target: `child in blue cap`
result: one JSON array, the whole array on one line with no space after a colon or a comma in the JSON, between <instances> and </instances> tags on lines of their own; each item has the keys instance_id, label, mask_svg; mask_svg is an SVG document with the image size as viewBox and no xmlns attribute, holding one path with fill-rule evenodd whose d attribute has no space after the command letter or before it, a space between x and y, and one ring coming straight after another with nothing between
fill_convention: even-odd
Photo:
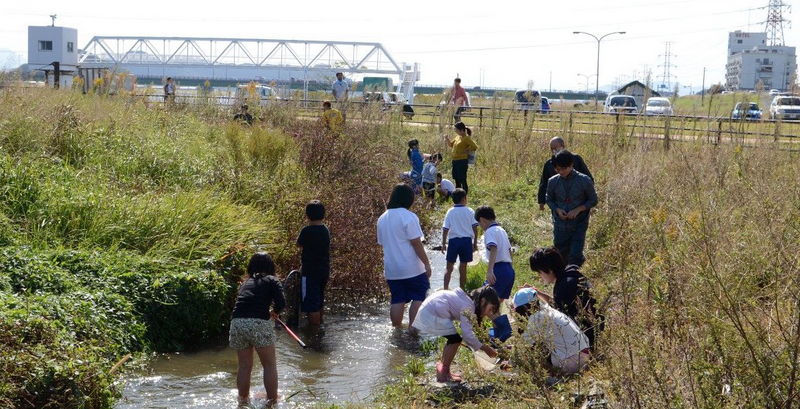
<instances>
[{"instance_id":1,"label":"child in blue cap","mask_svg":"<svg viewBox=\"0 0 800 409\"><path fill-rule=\"evenodd\" d=\"M538 302L536 288L523 288L515 293L513 299L513 305L515 312L528 319L526 328L522 335L525 340L533 345L543 345L550 353L550 362L559 375L570 375L578 372L588 363L590 356L589 342L586 336L577 324L567 315L551 307L547 304Z\"/></svg>"}]
</instances>

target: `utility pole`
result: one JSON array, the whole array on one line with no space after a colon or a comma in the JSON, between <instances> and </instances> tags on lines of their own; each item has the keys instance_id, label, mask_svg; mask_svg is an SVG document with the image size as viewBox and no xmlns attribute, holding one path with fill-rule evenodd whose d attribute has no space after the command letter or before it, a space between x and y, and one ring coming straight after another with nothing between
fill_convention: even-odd
<instances>
[{"instance_id":1,"label":"utility pole","mask_svg":"<svg viewBox=\"0 0 800 409\"><path fill-rule=\"evenodd\" d=\"M706 67L704 67L703 70L703 76L701 94L701 106L704 106L704 102L705 86L705 81Z\"/></svg>"}]
</instances>

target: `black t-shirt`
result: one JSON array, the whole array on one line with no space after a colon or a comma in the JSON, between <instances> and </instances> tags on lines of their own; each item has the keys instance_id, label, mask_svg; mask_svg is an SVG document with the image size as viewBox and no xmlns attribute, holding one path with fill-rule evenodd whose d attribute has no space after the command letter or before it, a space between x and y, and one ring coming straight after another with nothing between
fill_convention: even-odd
<instances>
[{"instance_id":1,"label":"black t-shirt","mask_svg":"<svg viewBox=\"0 0 800 409\"><path fill-rule=\"evenodd\" d=\"M286 304L281 283L275 276L258 276L254 278L249 278L240 286L239 293L232 314L232 318L256 318L270 320L269 308L274 303L274 311L278 313L282 311Z\"/></svg>"},{"instance_id":2,"label":"black t-shirt","mask_svg":"<svg viewBox=\"0 0 800 409\"><path fill-rule=\"evenodd\" d=\"M297 239L297 244L302 246L302 275L324 278L329 276L330 270L330 234L328 228L324 225L309 225L304 227L301 231Z\"/></svg>"},{"instance_id":3,"label":"black t-shirt","mask_svg":"<svg viewBox=\"0 0 800 409\"><path fill-rule=\"evenodd\" d=\"M577 265L568 265L563 273L556 281L553 292L553 297L556 309L579 321L579 315L590 311L594 315L594 300L590 294L591 286L585 276L581 274Z\"/></svg>"}]
</instances>

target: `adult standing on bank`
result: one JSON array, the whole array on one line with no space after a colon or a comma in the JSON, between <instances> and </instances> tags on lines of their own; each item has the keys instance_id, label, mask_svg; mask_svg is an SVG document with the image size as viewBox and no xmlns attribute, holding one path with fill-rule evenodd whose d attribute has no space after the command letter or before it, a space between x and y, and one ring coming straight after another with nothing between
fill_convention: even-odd
<instances>
[{"instance_id":1,"label":"adult standing on bank","mask_svg":"<svg viewBox=\"0 0 800 409\"><path fill-rule=\"evenodd\" d=\"M537 198L540 210L544 210L546 203L546 193L548 180L557 174L553 161L556 155L566 149L565 143L563 139L559 137L555 137L551 139L549 144L552 155L545 163L543 168L539 186ZM573 168L579 172L589 177L594 182L593 177L582 158L578 155L573 153L573 157L574 161Z\"/></svg>"},{"instance_id":2,"label":"adult standing on bank","mask_svg":"<svg viewBox=\"0 0 800 409\"><path fill-rule=\"evenodd\" d=\"M472 131L462 122L457 122L454 127L455 131L457 135L451 140L449 136L445 136L447 144L453 148L452 153L452 174L457 188L462 188L469 194L467 179L468 163L469 152L478 150L478 147L471 137Z\"/></svg>"},{"instance_id":3,"label":"adult standing on bank","mask_svg":"<svg viewBox=\"0 0 800 409\"><path fill-rule=\"evenodd\" d=\"M417 216L409 210L414 203L415 193L409 185L402 183L395 185L388 202L387 209L379 218L377 224L377 242L383 247L384 263L384 272L391 296L390 314L392 325L397 328L401 327L406 304L410 302L409 315L409 327L413 324L419 307L425 299L430 286L431 267L422 243L423 233Z\"/></svg>"},{"instance_id":4,"label":"adult standing on bank","mask_svg":"<svg viewBox=\"0 0 800 409\"><path fill-rule=\"evenodd\" d=\"M585 260L583 252L586 234L590 217L590 209L598 204L598 200L593 181L587 176L573 169L574 157L569 151L563 151L554 156L553 162L557 174L548 180L546 195L546 203L551 209L554 228L554 244L564 259L565 264L574 264L580 267Z\"/></svg>"},{"instance_id":5,"label":"adult standing on bank","mask_svg":"<svg viewBox=\"0 0 800 409\"><path fill-rule=\"evenodd\" d=\"M470 106L469 99L465 90L461 85L461 78L455 78L454 80L453 95L452 102L456 108L456 111L454 115L455 122L460 122L460 114L467 109L466 108Z\"/></svg>"},{"instance_id":6,"label":"adult standing on bank","mask_svg":"<svg viewBox=\"0 0 800 409\"><path fill-rule=\"evenodd\" d=\"M345 105L349 95L349 85L344 80L344 76L342 72L337 72L336 75L337 80L332 84L332 91L334 98L337 103L337 107L341 113L343 120L346 119L346 114Z\"/></svg>"}]
</instances>

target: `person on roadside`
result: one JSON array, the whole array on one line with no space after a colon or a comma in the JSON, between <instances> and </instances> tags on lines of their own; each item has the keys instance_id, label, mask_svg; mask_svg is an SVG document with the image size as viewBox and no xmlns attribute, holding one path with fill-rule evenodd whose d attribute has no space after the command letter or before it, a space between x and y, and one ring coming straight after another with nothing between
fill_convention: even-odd
<instances>
[{"instance_id":1,"label":"person on roadside","mask_svg":"<svg viewBox=\"0 0 800 409\"><path fill-rule=\"evenodd\" d=\"M544 210L546 203L546 195L547 183L549 179L557 174L557 173L553 164L553 160L557 154L567 149L566 148L564 140L559 137L555 137L550 140L549 145L552 155L544 164L540 180L537 199L540 210ZM578 155L573 153L574 163L574 169L587 176L593 181L594 181L593 177L583 159Z\"/></svg>"},{"instance_id":2,"label":"person on roadside","mask_svg":"<svg viewBox=\"0 0 800 409\"><path fill-rule=\"evenodd\" d=\"M573 168L574 156L568 151L560 151L553 159L553 164L557 174L548 180L546 195L546 202L552 212L554 239L554 244L564 258L565 264L573 264L580 266L584 263L585 258L583 253L586 235L590 218L590 209L598 204L598 199L592 179Z\"/></svg>"},{"instance_id":3,"label":"person on roadside","mask_svg":"<svg viewBox=\"0 0 800 409\"><path fill-rule=\"evenodd\" d=\"M332 85L332 92L334 99L337 103L337 108L341 111L343 122L346 118L346 106L347 100L349 96L349 87L348 83L344 80L344 76L342 72L336 72L336 80Z\"/></svg>"},{"instance_id":4,"label":"person on roadside","mask_svg":"<svg viewBox=\"0 0 800 409\"><path fill-rule=\"evenodd\" d=\"M461 376L451 372L451 365L462 342L474 351L481 350L494 359L498 353L489 345L483 343L474 335L472 318L480 325L485 317L494 320L499 316L500 301L494 288L485 286L474 290L468 294L460 288L453 290L440 290L426 298L419 310L418 319L414 321L413 327L424 335L441 336L446 339L446 344L443 350L441 361L436 364L437 382L461 382ZM455 320L459 322L460 335L454 324Z\"/></svg>"},{"instance_id":5,"label":"person on roadside","mask_svg":"<svg viewBox=\"0 0 800 409\"><path fill-rule=\"evenodd\" d=\"M164 90L164 102L174 102L176 94L176 87L174 81L172 77L168 77L166 83L163 88Z\"/></svg>"},{"instance_id":6,"label":"person on roadside","mask_svg":"<svg viewBox=\"0 0 800 409\"><path fill-rule=\"evenodd\" d=\"M469 155L471 151L476 151L478 147L471 137L472 131L462 122L458 122L453 126L457 135L451 140L449 136L445 136L446 142L452 149L452 174L457 188L462 188L469 194L469 190L467 180L467 173L469 165Z\"/></svg>"},{"instance_id":7,"label":"person on roadside","mask_svg":"<svg viewBox=\"0 0 800 409\"><path fill-rule=\"evenodd\" d=\"M274 404L278 399L278 378L276 362L275 345L276 338L273 320L284 308L286 303L280 281L274 276L275 266L271 256L264 252L258 252L250 258L247 268L248 278L241 284L231 317L229 337L230 348L237 350L238 359L237 384L239 403L245 405L249 404L250 381L253 364L253 349L257 353L263 368L263 378L268 400Z\"/></svg>"},{"instance_id":8,"label":"person on roadside","mask_svg":"<svg viewBox=\"0 0 800 409\"><path fill-rule=\"evenodd\" d=\"M590 348L594 348L596 340L596 334L604 329L604 317L598 312L595 299L592 294L592 286L588 279L580 272L580 268L576 264L565 265L562 257L557 247L536 248L529 259L530 269L538 274L544 284L554 284L552 297L535 288L537 297L565 314L575 321L587 336Z\"/></svg>"},{"instance_id":9,"label":"person on roadside","mask_svg":"<svg viewBox=\"0 0 800 409\"><path fill-rule=\"evenodd\" d=\"M577 324L566 314L537 299L538 291L533 288L522 288L515 293L513 299L513 307L515 312L527 320L527 324L522 331L522 338L529 343L543 347L545 354L549 356L549 363L552 367L553 373L559 375L571 375L577 373L586 366L590 358L590 344L588 338Z\"/></svg>"},{"instance_id":10,"label":"person on roadside","mask_svg":"<svg viewBox=\"0 0 800 409\"><path fill-rule=\"evenodd\" d=\"M454 115L454 119L457 123L461 121L460 115L470 106L469 99L465 90L461 85L461 78L455 78L454 81L453 91L452 92L453 96L451 101L456 108L456 111Z\"/></svg>"},{"instance_id":11,"label":"person on roadside","mask_svg":"<svg viewBox=\"0 0 800 409\"><path fill-rule=\"evenodd\" d=\"M249 108L247 104L243 104L241 107L241 112L237 113L234 117L234 121L238 121L244 124L251 125L253 124L253 116L248 113Z\"/></svg>"},{"instance_id":12,"label":"person on roadside","mask_svg":"<svg viewBox=\"0 0 800 409\"><path fill-rule=\"evenodd\" d=\"M377 220L377 242L383 247L384 263L384 273L391 295L390 316L393 327L401 328L406 304L410 302L409 315L409 327L413 324L419 308L425 298L430 286L431 267L424 247L422 243L423 234L418 217L410 209L414 203L415 193L409 185L402 183L395 185L389 199L386 210Z\"/></svg>"},{"instance_id":13,"label":"person on roadside","mask_svg":"<svg viewBox=\"0 0 800 409\"><path fill-rule=\"evenodd\" d=\"M323 322L324 308L324 294L330 274L330 233L328 227L324 224L325 212L325 205L318 200L313 200L305 206L305 214L309 224L300 231L296 243L302 249L301 258L301 311L306 313L310 325L319 325Z\"/></svg>"},{"instance_id":14,"label":"person on roadside","mask_svg":"<svg viewBox=\"0 0 800 409\"><path fill-rule=\"evenodd\" d=\"M323 107L322 122L325 129L330 131L336 133L340 132L344 120L343 119L342 115L338 109L332 108L330 101L323 101Z\"/></svg>"}]
</instances>

